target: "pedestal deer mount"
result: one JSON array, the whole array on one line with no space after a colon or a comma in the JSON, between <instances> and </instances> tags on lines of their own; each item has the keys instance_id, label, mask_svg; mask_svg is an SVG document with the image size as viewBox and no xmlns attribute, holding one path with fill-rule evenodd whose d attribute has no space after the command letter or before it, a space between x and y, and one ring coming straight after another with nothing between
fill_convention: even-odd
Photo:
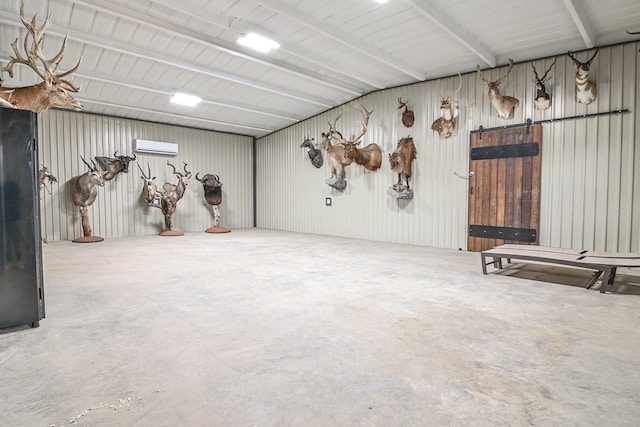
<instances>
[{"instance_id":1,"label":"pedestal deer mount","mask_svg":"<svg viewBox=\"0 0 640 427\"><path fill-rule=\"evenodd\" d=\"M369 170L374 171L380 168L382 161L382 156L380 148L377 144L372 143L363 148L358 148L358 145L362 143L362 138L367 131L368 123L370 115L373 111L369 111L362 105L360 111L363 117L362 128L359 134L350 140L346 140L339 131L335 129L337 118L330 126L329 132L330 136L344 146L344 158L353 161Z\"/></svg>"},{"instance_id":2,"label":"pedestal deer mount","mask_svg":"<svg viewBox=\"0 0 640 427\"><path fill-rule=\"evenodd\" d=\"M494 81L485 80L482 74L479 63L477 66L477 72L480 77L488 86L488 92L492 105L497 112L499 117L507 119L512 118L515 109L519 104L519 100L510 96L504 96L500 93L499 86L500 82L506 78L511 72L513 65L513 60L509 58L509 66L507 72L504 76L499 77Z\"/></svg>"},{"instance_id":3,"label":"pedestal deer mount","mask_svg":"<svg viewBox=\"0 0 640 427\"><path fill-rule=\"evenodd\" d=\"M597 87L595 83L588 79L590 71L590 66L598 52L597 48L590 59L585 62L581 62L570 52L567 54L573 61L576 67L575 88L576 96L576 100L578 103L589 104L595 100L597 96Z\"/></svg>"},{"instance_id":4,"label":"pedestal deer mount","mask_svg":"<svg viewBox=\"0 0 640 427\"><path fill-rule=\"evenodd\" d=\"M458 110L455 99L455 96L460 92L462 84L462 78L460 74L458 74L459 78L459 85L453 95L448 97L441 97L441 116L434 121L431 127L431 129L439 133L440 137L447 138L451 136L455 128L455 121L458 114Z\"/></svg>"},{"instance_id":5,"label":"pedestal deer mount","mask_svg":"<svg viewBox=\"0 0 640 427\"><path fill-rule=\"evenodd\" d=\"M65 78L77 71L80 65L80 61L70 70L63 72L58 72L58 67L62 60L66 48L68 34L64 39L61 49L51 59L46 59L43 54L44 33L50 24L52 14L51 10L41 27L37 25L37 14L29 23L24 17L24 3L21 3L20 16L22 22L28 31L23 43L26 57L23 56L18 47L18 37L11 45L15 55L1 71L6 72L13 78L13 65L18 64L27 65L44 81L35 85L23 87L10 88L2 87L0 82L0 99L5 104L20 109L29 110L37 113L42 112L51 107L67 108L78 111L83 109L83 105L68 93L71 92L76 93L81 89ZM40 63L45 70L39 69Z\"/></svg>"},{"instance_id":6,"label":"pedestal deer mount","mask_svg":"<svg viewBox=\"0 0 640 427\"><path fill-rule=\"evenodd\" d=\"M535 77L533 81L537 88L536 97L534 103L536 110L545 110L549 108L551 101L551 97L546 91L545 82L551 78L548 74L555 64L557 59L557 56L556 58L546 71L544 75L540 78L538 74L534 64L531 63Z\"/></svg>"}]
</instances>

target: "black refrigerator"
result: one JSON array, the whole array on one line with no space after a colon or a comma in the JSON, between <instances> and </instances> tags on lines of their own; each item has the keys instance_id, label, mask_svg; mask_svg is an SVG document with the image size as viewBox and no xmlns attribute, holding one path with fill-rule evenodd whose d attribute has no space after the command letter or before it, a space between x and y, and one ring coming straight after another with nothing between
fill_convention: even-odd
<instances>
[{"instance_id":1,"label":"black refrigerator","mask_svg":"<svg viewBox=\"0 0 640 427\"><path fill-rule=\"evenodd\" d=\"M42 247L40 227L40 215L37 144L37 115L31 112L0 107L0 329L28 326L37 327L41 319L45 317L43 284Z\"/></svg>"}]
</instances>

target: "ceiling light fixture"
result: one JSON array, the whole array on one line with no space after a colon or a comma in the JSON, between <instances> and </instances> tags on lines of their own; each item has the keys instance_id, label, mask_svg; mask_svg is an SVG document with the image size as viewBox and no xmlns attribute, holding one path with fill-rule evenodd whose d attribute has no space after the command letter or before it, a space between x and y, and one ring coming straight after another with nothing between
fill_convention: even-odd
<instances>
[{"instance_id":1,"label":"ceiling light fixture","mask_svg":"<svg viewBox=\"0 0 640 427\"><path fill-rule=\"evenodd\" d=\"M280 46L278 43L268 38L262 36L251 32L237 39L237 42L242 45L261 52L263 53L267 53L272 50L279 48Z\"/></svg>"},{"instance_id":2,"label":"ceiling light fixture","mask_svg":"<svg viewBox=\"0 0 640 427\"><path fill-rule=\"evenodd\" d=\"M376 0L378 3L383 4L388 2L390 0Z\"/></svg>"},{"instance_id":3,"label":"ceiling light fixture","mask_svg":"<svg viewBox=\"0 0 640 427\"><path fill-rule=\"evenodd\" d=\"M201 102L201 98L196 96L182 93L176 93L171 97L170 101L173 103L186 106L193 107L197 105L197 104Z\"/></svg>"}]
</instances>

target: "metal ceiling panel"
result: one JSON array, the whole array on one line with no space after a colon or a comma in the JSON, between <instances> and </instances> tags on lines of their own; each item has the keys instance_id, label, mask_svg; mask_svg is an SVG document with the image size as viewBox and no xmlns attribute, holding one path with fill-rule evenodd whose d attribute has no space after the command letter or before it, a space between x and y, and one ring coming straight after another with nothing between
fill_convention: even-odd
<instances>
[{"instance_id":1,"label":"metal ceiling panel","mask_svg":"<svg viewBox=\"0 0 640 427\"><path fill-rule=\"evenodd\" d=\"M45 56L57 53L65 33L69 33L69 41L60 69L69 70L82 56L82 62L74 80L83 87L78 95L87 111L259 137L376 90L472 71L479 62L484 69L504 64L509 56L519 61L552 56L588 48L591 40L596 45L622 43L639 38L626 33L627 29L640 32L640 3L636 0L566 0L514 1L490 0L392 0L382 5L372 0L331 0L320 5L313 0L46 0L25 0L25 14L28 21L37 12L40 23L49 11L53 11L52 22L46 34ZM13 54L10 44L16 37L23 38L26 32L19 18L20 0L0 0L0 63L6 63ZM235 43L236 37L253 30L275 38L282 47L271 54L256 53ZM3 72L3 88L37 83L35 73L24 66L16 66L13 79ZM177 108L167 100L176 91L198 94L204 102L195 108Z\"/></svg>"}]
</instances>

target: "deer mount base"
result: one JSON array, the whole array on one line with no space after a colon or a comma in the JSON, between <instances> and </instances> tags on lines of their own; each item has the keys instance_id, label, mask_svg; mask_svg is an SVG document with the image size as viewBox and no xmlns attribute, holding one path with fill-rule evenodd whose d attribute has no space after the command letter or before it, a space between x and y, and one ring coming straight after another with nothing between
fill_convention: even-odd
<instances>
[{"instance_id":1,"label":"deer mount base","mask_svg":"<svg viewBox=\"0 0 640 427\"><path fill-rule=\"evenodd\" d=\"M333 178L333 177L325 180L326 184L341 191L345 189L347 185L347 181L341 178Z\"/></svg>"},{"instance_id":2,"label":"deer mount base","mask_svg":"<svg viewBox=\"0 0 640 427\"><path fill-rule=\"evenodd\" d=\"M212 226L205 230L205 232L210 233L227 233L231 231L229 228L220 226Z\"/></svg>"},{"instance_id":3,"label":"deer mount base","mask_svg":"<svg viewBox=\"0 0 640 427\"><path fill-rule=\"evenodd\" d=\"M100 242L104 240L104 238L97 236L84 236L72 240L72 242L77 243L93 243Z\"/></svg>"},{"instance_id":4,"label":"deer mount base","mask_svg":"<svg viewBox=\"0 0 640 427\"><path fill-rule=\"evenodd\" d=\"M160 232L159 236L183 236L184 234L184 232L177 230L167 230Z\"/></svg>"},{"instance_id":5,"label":"deer mount base","mask_svg":"<svg viewBox=\"0 0 640 427\"><path fill-rule=\"evenodd\" d=\"M413 197L413 191L409 189L406 185L399 184L395 184L387 190L387 194L392 197L398 199L404 199L411 200Z\"/></svg>"}]
</instances>

